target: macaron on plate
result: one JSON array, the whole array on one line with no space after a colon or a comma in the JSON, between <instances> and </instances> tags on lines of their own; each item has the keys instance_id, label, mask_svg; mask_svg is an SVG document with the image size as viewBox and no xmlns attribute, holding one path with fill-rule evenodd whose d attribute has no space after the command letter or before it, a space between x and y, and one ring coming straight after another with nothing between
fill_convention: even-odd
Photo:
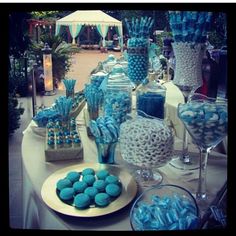
<instances>
[{"instance_id":1,"label":"macaron on plate","mask_svg":"<svg viewBox=\"0 0 236 236\"><path fill-rule=\"evenodd\" d=\"M133 200L137 193L138 188L135 179L124 169L114 165L110 165L95 163L82 163L84 164L79 164L60 169L49 176L44 183L41 190L41 195L43 200L47 206L56 211L66 215L78 217L96 217L112 213L117 211L129 204ZM83 191L72 187L77 185L76 182L80 181L82 182L86 173L89 175L94 175L95 179L90 178L87 184L90 191ZM106 193L106 187L103 192L100 188L96 189L96 183L94 187L92 182L97 180L106 182L105 179L109 176L102 176L106 174L110 176L107 180L112 180L116 178L116 182L106 184L110 184ZM63 190L64 186L62 184L67 177L72 181L70 185L65 185L66 190ZM88 197L87 198L87 194L92 196ZM95 173L91 173L93 169ZM96 176L97 172L99 176ZM79 193L80 195L76 197Z\"/></svg>"}]
</instances>

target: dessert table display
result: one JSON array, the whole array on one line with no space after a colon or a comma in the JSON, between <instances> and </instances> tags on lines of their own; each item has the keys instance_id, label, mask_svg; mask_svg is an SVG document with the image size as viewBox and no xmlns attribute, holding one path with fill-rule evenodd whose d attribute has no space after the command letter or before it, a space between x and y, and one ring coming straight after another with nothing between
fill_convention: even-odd
<instances>
[{"instance_id":1,"label":"dessert table display","mask_svg":"<svg viewBox=\"0 0 236 236\"><path fill-rule=\"evenodd\" d=\"M137 170L137 168L123 160L120 153L120 145L118 141L115 151L115 164L108 167L117 170L111 174L117 174L121 180L124 188L128 189L131 194L127 200L123 200L122 205L118 197L118 205L110 206L107 211L98 216L73 216L70 209L67 214L60 211L62 202L54 208L50 203L56 204L60 199L55 199L56 189L55 183L70 171L79 171L87 167L94 168L98 165L98 151L95 141L88 136L87 131L85 115L86 106L84 106L76 119L76 124L83 148L82 154L79 159L48 162L45 161L45 133L36 132L32 127L37 127L33 120L24 132L24 136L22 142L23 171L24 215L24 228L54 229L89 230L132 230L130 223L130 210L134 201L146 188L136 183L133 177ZM221 154L212 152L208 161L208 198L205 206L208 206L215 197L218 191L227 179L227 161L226 156ZM185 172L180 170L174 169L169 165L158 168L163 177L162 184L175 184L183 187L192 192L196 192L198 179L198 171ZM177 112L177 98L182 99L181 93L176 90L177 95L176 99L174 96L175 86L170 82L164 84L167 88L167 102L169 98L172 103L171 108ZM181 150L181 140L175 134L175 150ZM194 153L199 153L194 145L190 145L190 151ZM53 184L47 180L55 177ZM45 193L44 185L45 183L48 194ZM45 195L49 198L53 195L52 199L45 199ZM120 176L117 172L124 173ZM124 195L121 194L122 200ZM124 193L128 193L126 189Z\"/></svg>"},{"instance_id":2,"label":"dessert table display","mask_svg":"<svg viewBox=\"0 0 236 236\"><path fill-rule=\"evenodd\" d=\"M196 170L185 171L172 168L168 163L172 159L174 151L181 150L182 141L184 136L183 124L180 120L198 125L203 120L200 116L194 117L191 111L184 111L181 116L179 103L188 104L182 93L172 82L160 81L155 81L155 76L149 73L152 78L147 80L149 61L148 50L149 46L148 35L153 23L151 18L144 17L139 20L133 18L131 24L126 21L131 38L128 43L128 63L118 63L124 60L117 60L113 56L109 56L107 61L102 63L104 71L98 71L90 77L90 84L86 84L84 91L78 94L74 93L75 81L68 79L63 82L66 88L66 96L59 96L49 109L37 114L24 132L22 147L24 186L24 228L57 229L88 230L101 230L194 229L200 227L201 218L216 197L218 190L227 182L227 161L226 156L215 152L210 153L208 168L208 184L208 196L198 205L191 193L196 190L203 178ZM150 105L150 96L158 105L159 115L153 114L151 109L145 110L147 103ZM212 110L213 116L206 112L208 120L227 120L226 115L216 114ZM149 186L155 186L157 190L147 197L152 200L151 205L146 203L139 196L149 195ZM189 142L189 150L191 154L198 153L197 146ZM43 136L36 131L35 125L46 130ZM207 127L207 137L211 139L211 127ZM173 186L182 189L184 193L174 190ZM172 187L158 187L161 182L166 186ZM196 142L195 136L189 131L192 138ZM133 202L138 205L131 209ZM199 169L204 170L206 165ZM220 180L214 177L221 176Z\"/></svg>"},{"instance_id":3,"label":"dessert table display","mask_svg":"<svg viewBox=\"0 0 236 236\"><path fill-rule=\"evenodd\" d=\"M135 198L128 204L124 207L107 215L96 217L78 217L66 215L58 212L47 206L41 195L42 186L49 177L58 171L62 170L63 175L68 172L62 169L67 168L68 171L73 170L73 165L77 168L83 168L81 164L89 166L90 162L92 167L98 162L97 155L97 150L95 142L87 136L87 132L83 110L77 118L78 131L80 135L83 146L83 158L76 160L68 160L49 162L45 162L45 136L43 137L32 130L32 126L35 126L33 120L24 132L24 136L22 142L23 172L23 184L24 228L52 229L89 230L131 230L129 215L132 204ZM227 160L226 155L213 152L209 155L207 176L208 186L208 197L206 205L209 205L216 195L218 191L227 179ZM194 170L187 173L181 170L175 169L168 165L158 168L163 176L162 184L175 184L183 187L192 192L196 192L198 180L198 171ZM119 168L132 175L137 169L130 165L120 156L119 142L116 151L115 167ZM175 137L175 149L181 150L182 140ZM189 150L195 153L199 152L194 145L190 145ZM136 197L143 191L143 187L138 186Z\"/></svg>"}]
</instances>

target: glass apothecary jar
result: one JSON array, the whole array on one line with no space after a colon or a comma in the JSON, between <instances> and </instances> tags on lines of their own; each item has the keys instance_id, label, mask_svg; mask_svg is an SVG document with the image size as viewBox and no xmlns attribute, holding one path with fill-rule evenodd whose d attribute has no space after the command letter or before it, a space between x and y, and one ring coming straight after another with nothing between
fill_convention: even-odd
<instances>
[{"instance_id":1,"label":"glass apothecary jar","mask_svg":"<svg viewBox=\"0 0 236 236\"><path fill-rule=\"evenodd\" d=\"M166 88L159 83L155 80L155 73L151 71L145 81L143 81L142 85L137 89L136 94L136 104L138 115L143 115L142 111L146 114L157 118L164 119L165 115L164 108L165 108Z\"/></svg>"},{"instance_id":2,"label":"glass apothecary jar","mask_svg":"<svg viewBox=\"0 0 236 236\"><path fill-rule=\"evenodd\" d=\"M114 55L110 54L107 59L103 62L103 69L108 73L110 73L115 65L116 65L117 61L117 60Z\"/></svg>"},{"instance_id":3,"label":"glass apothecary jar","mask_svg":"<svg viewBox=\"0 0 236 236\"><path fill-rule=\"evenodd\" d=\"M123 70L122 65L116 64L113 68L108 78L104 93L104 103L103 107L104 113L107 116L111 116L115 119L118 124L120 124L126 120L127 116L127 114L131 113L132 107L132 84L128 77L125 74Z\"/></svg>"}]
</instances>

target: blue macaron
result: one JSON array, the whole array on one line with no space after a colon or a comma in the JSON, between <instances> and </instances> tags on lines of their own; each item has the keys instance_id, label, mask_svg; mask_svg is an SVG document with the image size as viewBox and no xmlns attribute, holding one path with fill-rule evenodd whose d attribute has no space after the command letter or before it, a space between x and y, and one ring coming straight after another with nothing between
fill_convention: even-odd
<instances>
[{"instance_id":1,"label":"blue macaron","mask_svg":"<svg viewBox=\"0 0 236 236\"><path fill-rule=\"evenodd\" d=\"M75 171L72 171L68 173L66 177L68 179L73 183L77 181L79 181L80 177L80 174L79 173Z\"/></svg>"},{"instance_id":2,"label":"blue macaron","mask_svg":"<svg viewBox=\"0 0 236 236\"><path fill-rule=\"evenodd\" d=\"M65 179L60 179L57 183L56 185L58 190L60 190L61 192L62 189L72 187L72 183L69 179L63 178Z\"/></svg>"},{"instance_id":3,"label":"blue macaron","mask_svg":"<svg viewBox=\"0 0 236 236\"><path fill-rule=\"evenodd\" d=\"M110 173L106 170L101 170L99 171L98 171L96 175L98 179L105 180L106 178L109 174Z\"/></svg>"},{"instance_id":4,"label":"blue macaron","mask_svg":"<svg viewBox=\"0 0 236 236\"><path fill-rule=\"evenodd\" d=\"M120 195L121 191L121 187L119 185L115 184L108 184L106 187L106 193L112 197L118 197Z\"/></svg>"},{"instance_id":5,"label":"blue macaron","mask_svg":"<svg viewBox=\"0 0 236 236\"><path fill-rule=\"evenodd\" d=\"M86 185L90 185L89 186L93 185L93 184L95 181L96 180L94 175L88 174L90 175L86 175L82 177L84 178L82 180L88 184Z\"/></svg>"},{"instance_id":6,"label":"blue macaron","mask_svg":"<svg viewBox=\"0 0 236 236\"><path fill-rule=\"evenodd\" d=\"M63 188L60 192L59 197L61 198L59 199L65 200L69 200L73 199L74 194L75 192L73 188Z\"/></svg>"},{"instance_id":7,"label":"blue macaron","mask_svg":"<svg viewBox=\"0 0 236 236\"><path fill-rule=\"evenodd\" d=\"M110 201L110 196L106 193L98 193L95 197L95 203L99 206L104 207L108 205L109 205Z\"/></svg>"},{"instance_id":8,"label":"blue macaron","mask_svg":"<svg viewBox=\"0 0 236 236\"><path fill-rule=\"evenodd\" d=\"M80 193L76 195L74 199L74 201L75 207L80 208L88 208L90 204L90 198L87 194L83 193Z\"/></svg>"},{"instance_id":9,"label":"blue macaron","mask_svg":"<svg viewBox=\"0 0 236 236\"><path fill-rule=\"evenodd\" d=\"M74 183L73 186L74 189L76 193L80 193L84 192L84 191L88 186L86 182L82 181L78 181Z\"/></svg>"},{"instance_id":10,"label":"blue macaron","mask_svg":"<svg viewBox=\"0 0 236 236\"><path fill-rule=\"evenodd\" d=\"M105 191L106 184L104 180L97 180L93 183L93 187L97 188L99 192L101 192Z\"/></svg>"},{"instance_id":11,"label":"blue macaron","mask_svg":"<svg viewBox=\"0 0 236 236\"><path fill-rule=\"evenodd\" d=\"M98 194L98 189L94 187L87 187L84 192L85 193L92 199L94 199L96 194Z\"/></svg>"},{"instance_id":12,"label":"blue macaron","mask_svg":"<svg viewBox=\"0 0 236 236\"><path fill-rule=\"evenodd\" d=\"M83 170L82 173L83 176L88 175L95 175L95 173L94 169L90 168L87 168Z\"/></svg>"},{"instance_id":13,"label":"blue macaron","mask_svg":"<svg viewBox=\"0 0 236 236\"><path fill-rule=\"evenodd\" d=\"M118 184L119 182L119 181L118 177L117 177L113 175L110 175L106 177L105 182L108 184Z\"/></svg>"}]
</instances>

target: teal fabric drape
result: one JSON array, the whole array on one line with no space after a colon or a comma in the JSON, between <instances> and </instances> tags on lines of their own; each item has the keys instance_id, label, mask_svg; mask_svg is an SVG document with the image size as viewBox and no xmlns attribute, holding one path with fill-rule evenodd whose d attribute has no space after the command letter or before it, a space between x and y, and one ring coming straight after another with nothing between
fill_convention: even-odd
<instances>
[{"instance_id":1,"label":"teal fabric drape","mask_svg":"<svg viewBox=\"0 0 236 236\"><path fill-rule=\"evenodd\" d=\"M75 44L75 39L79 34L81 30L82 26L81 24L76 24L78 25L72 24L70 24L69 27L70 33L73 39L72 44Z\"/></svg>"},{"instance_id":2,"label":"teal fabric drape","mask_svg":"<svg viewBox=\"0 0 236 236\"><path fill-rule=\"evenodd\" d=\"M101 37L103 37L102 34L101 26L99 25L96 26L96 27Z\"/></svg>"},{"instance_id":3,"label":"teal fabric drape","mask_svg":"<svg viewBox=\"0 0 236 236\"><path fill-rule=\"evenodd\" d=\"M61 25L56 25L56 28L55 35L58 35L60 31Z\"/></svg>"},{"instance_id":4,"label":"teal fabric drape","mask_svg":"<svg viewBox=\"0 0 236 236\"><path fill-rule=\"evenodd\" d=\"M104 48L105 46L105 38L107 34L109 27L108 25L96 25L97 29L99 33L103 39L102 42Z\"/></svg>"},{"instance_id":5,"label":"teal fabric drape","mask_svg":"<svg viewBox=\"0 0 236 236\"><path fill-rule=\"evenodd\" d=\"M115 28L117 35L118 33L119 39L119 44L122 50L123 50L123 36L122 27L118 26L115 27Z\"/></svg>"}]
</instances>

